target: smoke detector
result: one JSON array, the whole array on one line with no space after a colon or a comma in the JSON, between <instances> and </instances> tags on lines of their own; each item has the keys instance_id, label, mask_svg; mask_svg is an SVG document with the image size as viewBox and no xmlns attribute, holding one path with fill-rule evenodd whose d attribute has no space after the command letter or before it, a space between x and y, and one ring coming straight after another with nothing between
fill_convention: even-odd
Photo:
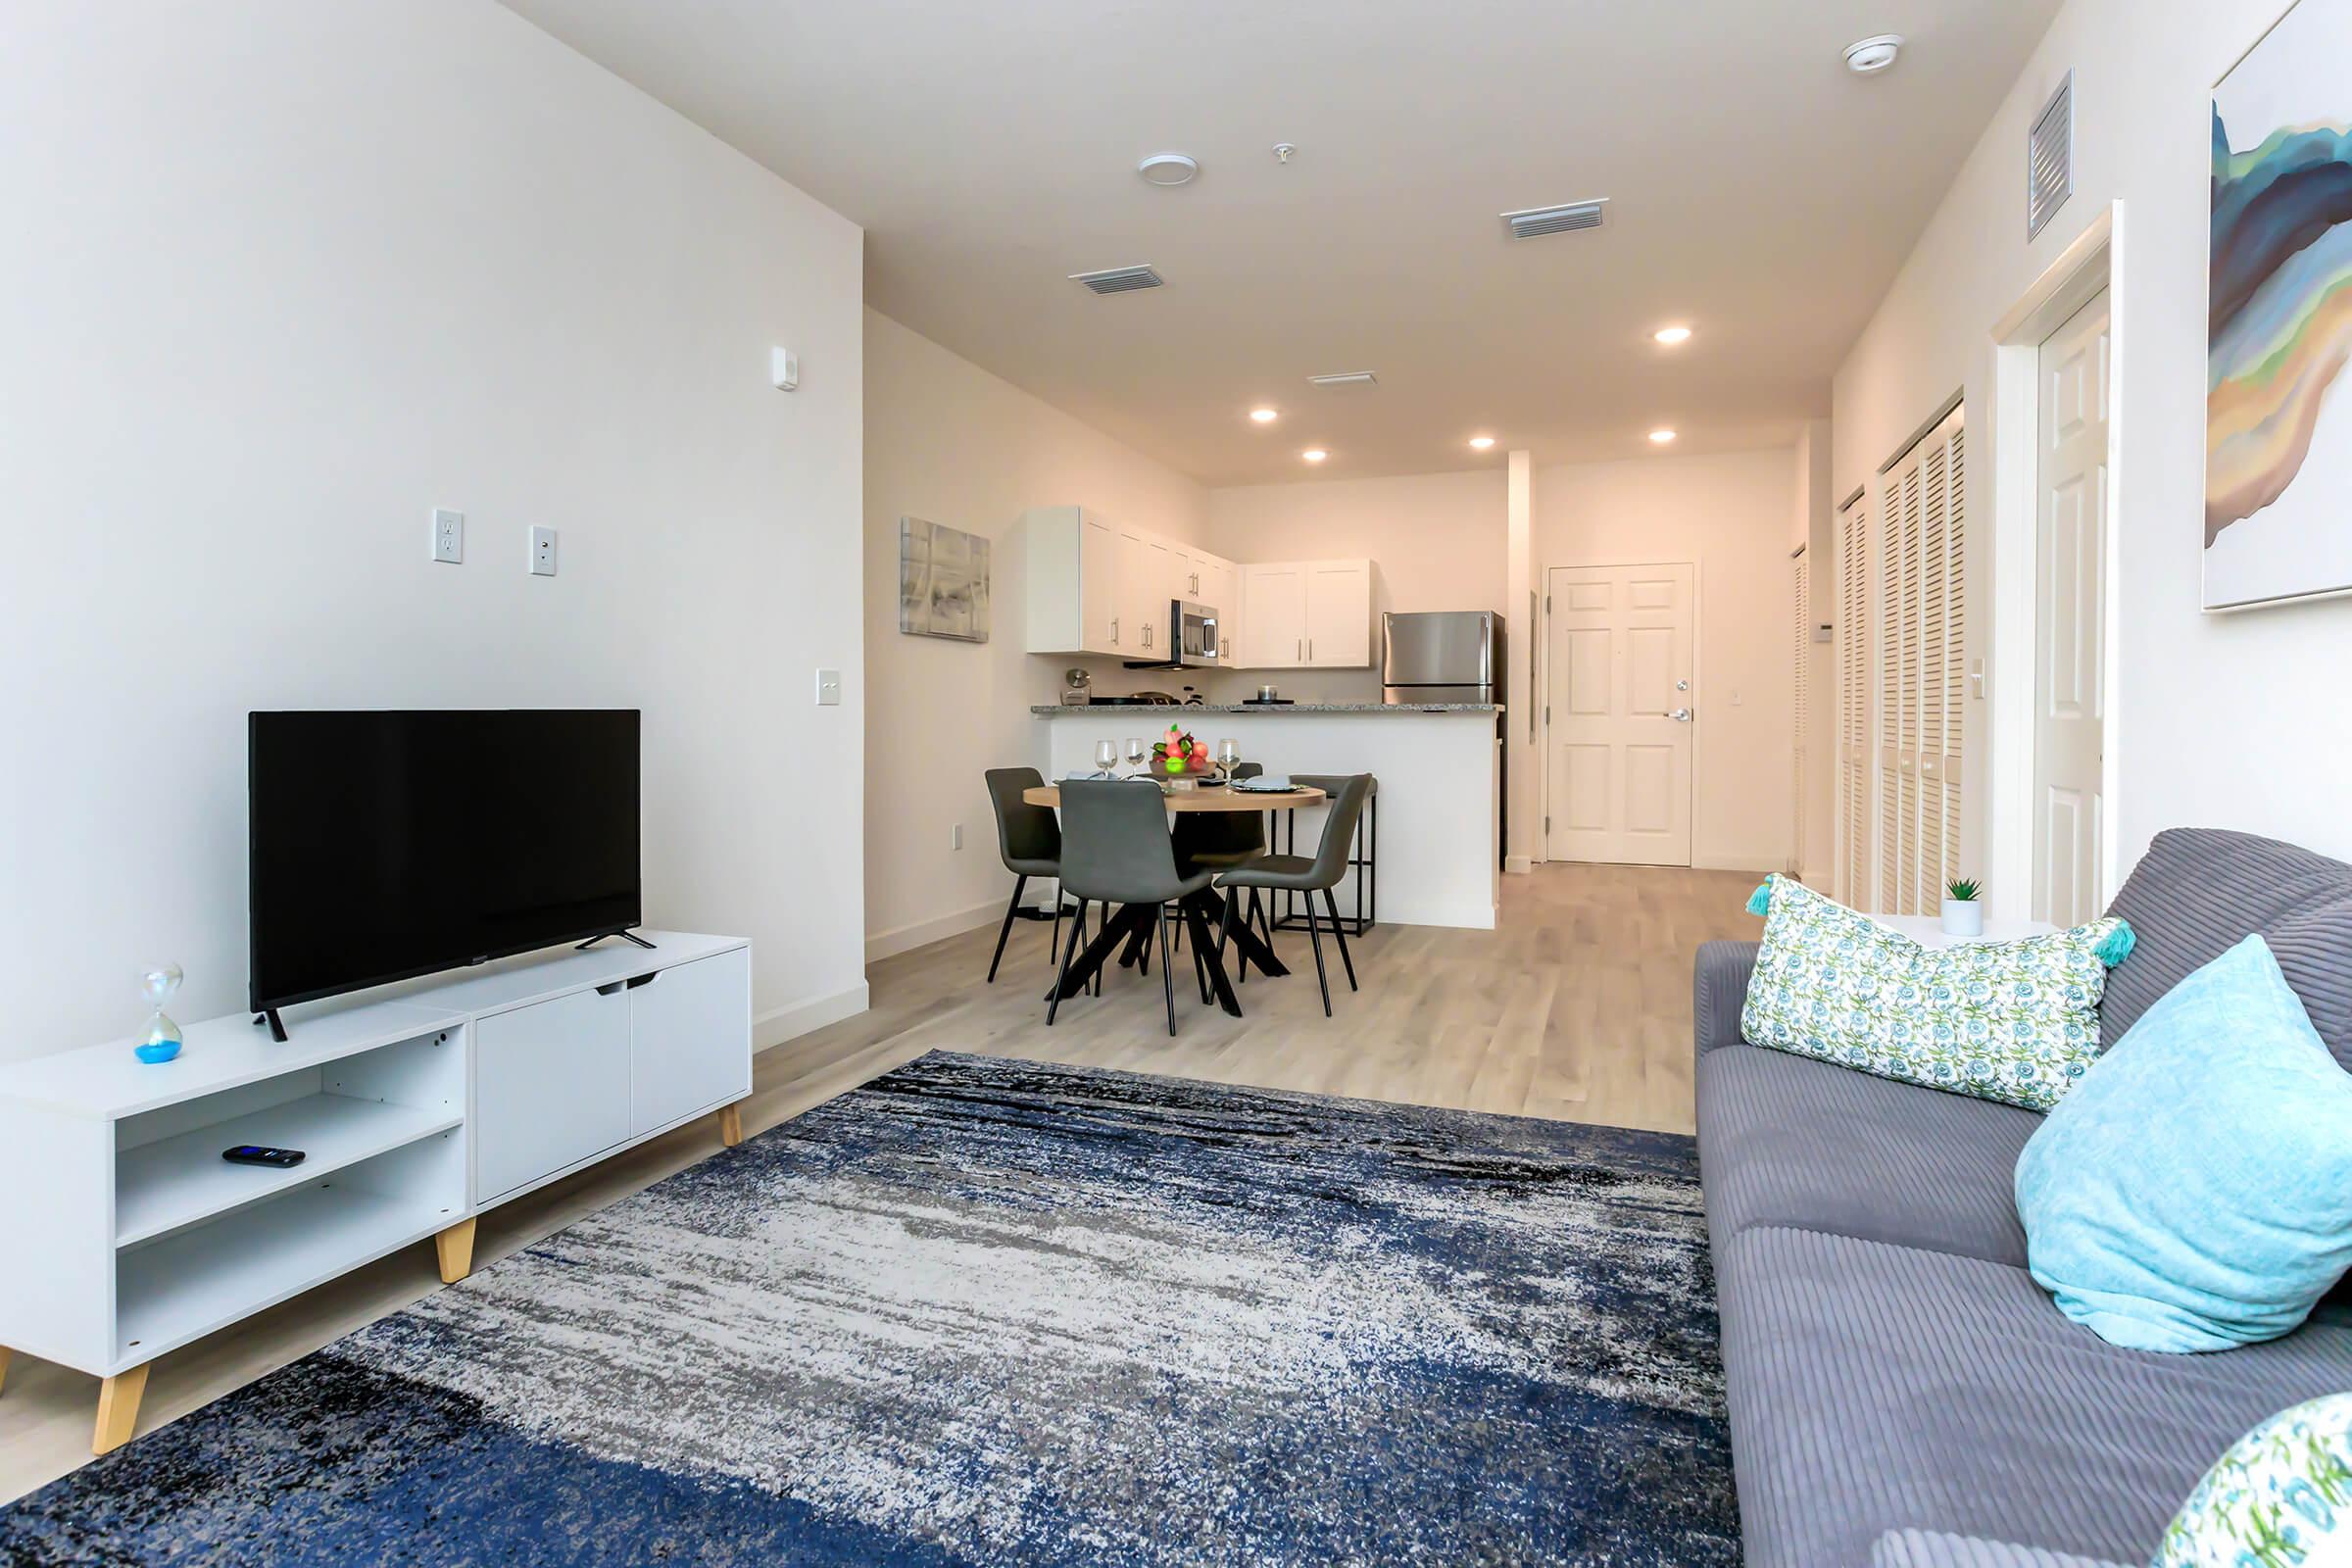
<instances>
[{"instance_id":1,"label":"smoke detector","mask_svg":"<svg viewBox=\"0 0 2352 1568\"><path fill-rule=\"evenodd\" d=\"M1904 40L1900 35L1888 33L1864 38L1848 46L1843 53L1847 68L1856 74L1867 75L1882 73L1894 64Z\"/></svg>"},{"instance_id":2,"label":"smoke detector","mask_svg":"<svg viewBox=\"0 0 2352 1568\"><path fill-rule=\"evenodd\" d=\"M1165 187L1180 186L1191 181L1200 171L1197 161L1182 153L1165 152L1145 157L1136 168L1138 172L1147 182Z\"/></svg>"}]
</instances>

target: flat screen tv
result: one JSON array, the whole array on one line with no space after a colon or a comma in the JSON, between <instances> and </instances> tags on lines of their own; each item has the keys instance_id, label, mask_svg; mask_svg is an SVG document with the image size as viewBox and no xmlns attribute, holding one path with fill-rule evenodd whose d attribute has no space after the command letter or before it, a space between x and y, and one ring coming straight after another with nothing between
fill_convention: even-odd
<instances>
[{"instance_id":1,"label":"flat screen tv","mask_svg":"<svg viewBox=\"0 0 2352 1568\"><path fill-rule=\"evenodd\" d=\"M255 711L249 715L250 1004L281 1034L276 1008L562 943L622 933L640 922L640 713L629 710Z\"/></svg>"}]
</instances>

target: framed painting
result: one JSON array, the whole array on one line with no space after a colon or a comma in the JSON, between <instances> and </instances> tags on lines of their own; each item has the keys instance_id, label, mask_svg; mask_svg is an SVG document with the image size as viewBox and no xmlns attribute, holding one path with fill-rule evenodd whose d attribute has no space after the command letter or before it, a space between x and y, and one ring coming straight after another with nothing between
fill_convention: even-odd
<instances>
[{"instance_id":1,"label":"framed painting","mask_svg":"<svg viewBox=\"0 0 2352 1568\"><path fill-rule=\"evenodd\" d=\"M2230 610L2352 592L2352 390L2344 370L2352 355L2352 0L2300 0L2230 71L2213 89L2206 488L2204 513L2203 602L2207 610Z\"/></svg>"},{"instance_id":2,"label":"framed painting","mask_svg":"<svg viewBox=\"0 0 2352 1568\"><path fill-rule=\"evenodd\" d=\"M985 537L905 515L901 522L901 582L900 628L903 633L983 643L990 639L991 623L990 580L991 541Z\"/></svg>"}]
</instances>

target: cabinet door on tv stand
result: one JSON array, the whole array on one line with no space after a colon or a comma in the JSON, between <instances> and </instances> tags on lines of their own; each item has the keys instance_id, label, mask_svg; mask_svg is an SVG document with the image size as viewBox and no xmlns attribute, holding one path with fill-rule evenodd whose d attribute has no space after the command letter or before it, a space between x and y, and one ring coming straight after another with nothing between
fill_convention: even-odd
<instances>
[{"instance_id":1,"label":"cabinet door on tv stand","mask_svg":"<svg viewBox=\"0 0 2352 1568\"><path fill-rule=\"evenodd\" d=\"M475 1025L475 1099L476 1202L491 1202L547 1175L623 1143L629 1135L629 1004L626 990L616 985L608 995L592 990L479 1019Z\"/></svg>"},{"instance_id":2,"label":"cabinet door on tv stand","mask_svg":"<svg viewBox=\"0 0 2352 1568\"><path fill-rule=\"evenodd\" d=\"M743 1099L751 1090L750 1010L750 953L739 949L663 970L630 986L630 1135L639 1135L696 1112Z\"/></svg>"}]
</instances>

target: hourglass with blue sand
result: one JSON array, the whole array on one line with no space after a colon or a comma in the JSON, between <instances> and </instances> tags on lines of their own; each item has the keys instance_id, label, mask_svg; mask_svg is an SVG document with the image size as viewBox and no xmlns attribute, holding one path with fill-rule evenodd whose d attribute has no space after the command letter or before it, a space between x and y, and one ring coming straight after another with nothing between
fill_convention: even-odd
<instances>
[{"instance_id":1,"label":"hourglass with blue sand","mask_svg":"<svg viewBox=\"0 0 2352 1568\"><path fill-rule=\"evenodd\" d=\"M152 1011L134 1047L135 1055L144 1063L158 1064L172 1060L179 1054L183 1043L182 1031L163 1009L165 1003L175 993L184 978L182 969L174 962L144 970L140 979L141 992L151 1004Z\"/></svg>"}]
</instances>

